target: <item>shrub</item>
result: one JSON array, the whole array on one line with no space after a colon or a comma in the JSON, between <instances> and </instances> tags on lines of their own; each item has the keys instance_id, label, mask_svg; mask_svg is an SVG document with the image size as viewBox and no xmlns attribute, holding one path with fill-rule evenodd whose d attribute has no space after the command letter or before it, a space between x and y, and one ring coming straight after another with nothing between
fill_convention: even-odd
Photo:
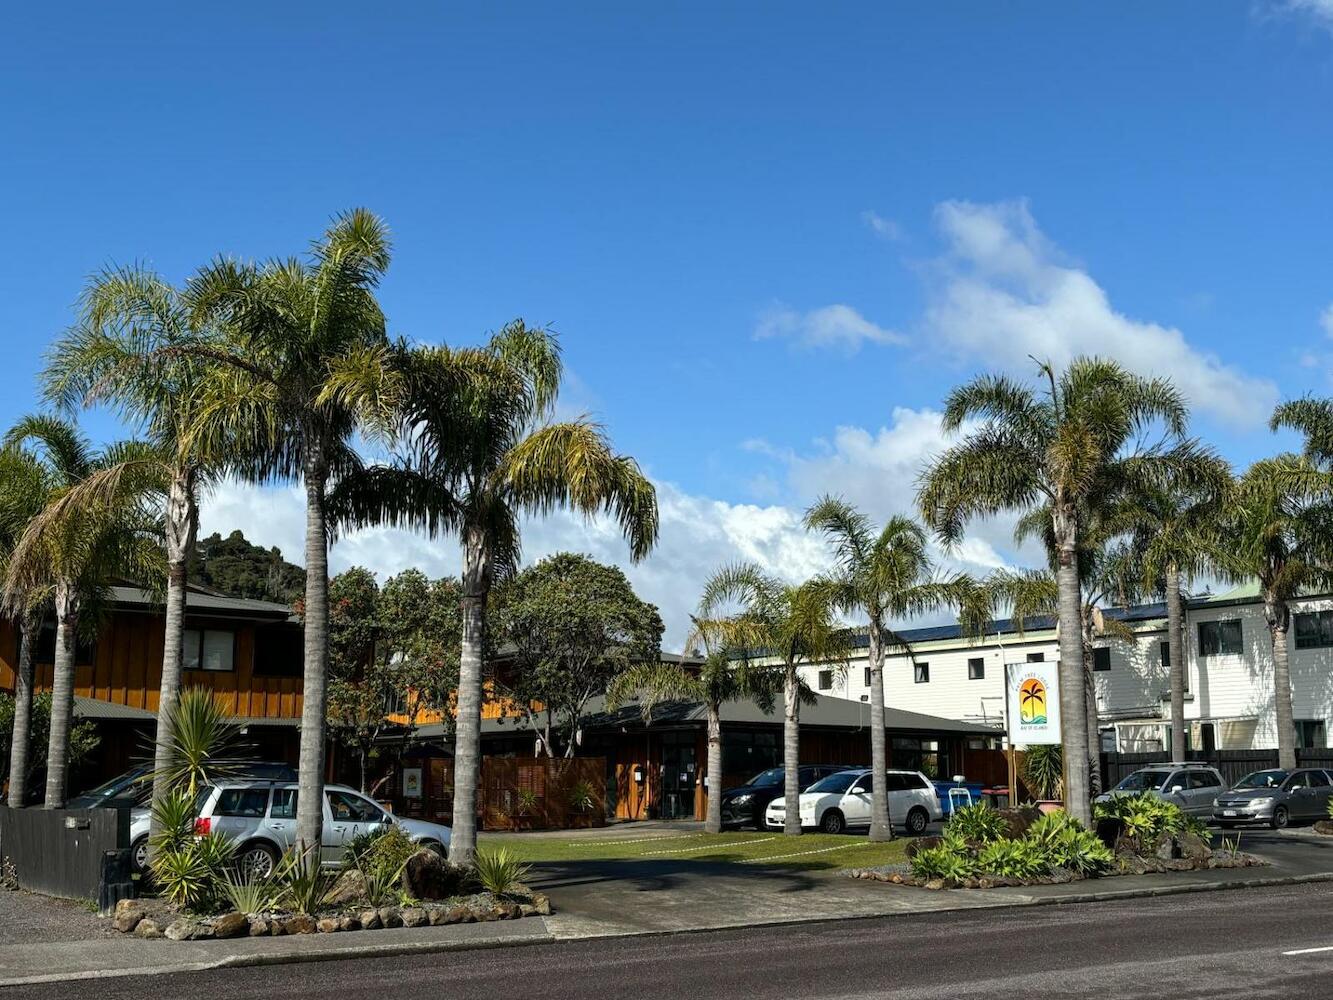
<instances>
[{"instance_id":1,"label":"shrub","mask_svg":"<svg viewBox=\"0 0 1333 1000\"><path fill-rule=\"evenodd\" d=\"M1040 799L1050 800L1062 797L1063 775L1063 758L1062 747L1058 744L1029 746L1026 751L1023 762L1023 778L1033 793Z\"/></svg>"},{"instance_id":2,"label":"shrub","mask_svg":"<svg viewBox=\"0 0 1333 1000\"><path fill-rule=\"evenodd\" d=\"M178 844L162 846L155 852L151 864L152 877L163 894L172 904L191 910L205 910L214 908L223 892L234 849L231 842L214 833Z\"/></svg>"},{"instance_id":3,"label":"shrub","mask_svg":"<svg viewBox=\"0 0 1333 1000\"><path fill-rule=\"evenodd\" d=\"M152 842L153 851L181 849L193 841L194 824L197 813L195 796L182 789L167 791L165 796L153 802L152 812L158 828Z\"/></svg>"},{"instance_id":4,"label":"shrub","mask_svg":"<svg viewBox=\"0 0 1333 1000\"><path fill-rule=\"evenodd\" d=\"M919 850L911 860L911 871L915 877L926 880L941 879L960 881L972 877L976 871L976 862L969 854L957 851L946 845Z\"/></svg>"},{"instance_id":5,"label":"shrub","mask_svg":"<svg viewBox=\"0 0 1333 1000\"><path fill-rule=\"evenodd\" d=\"M319 862L318 850L310 850L304 857L293 850L288 853L273 876L279 903L288 907L298 914L314 915L323 904L333 886L334 875L324 872Z\"/></svg>"},{"instance_id":6,"label":"shrub","mask_svg":"<svg viewBox=\"0 0 1333 1000\"><path fill-rule=\"evenodd\" d=\"M247 915L263 912L275 908L278 902L279 888L271 878L247 879L238 872L231 870L225 873L220 888L220 896L234 910Z\"/></svg>"},{"instance_id":7,"label":"shrub","mask_svg":"<svg viewBox=\"0 0 1333 1000\"><path fill-rule=\"evenodd\" d=\"M982 872L1004 878L1027 879L1049 874L1052 866L1045 848L1041 843L1030 840L1014 840L1001 838L990 843L981 851L976 863Z\"/></svg>"},{"instance_id":8,"label":"shrub","mask_svg":"<svg viewBox=\"0 0 1333 1000\"><path fill-rule=\"evenodd\" d=\"M391 825L381 829L357 836L347 846L342 865L344 870L356 869L368 876L384 877L392 873L392 878L396 880L401 873L406 861L421 848L399 826Z\"/></svg>"},{"instance_id":9,"label":"shrub","mask_svg":"<svg viewBox=\"0 0 1333 1000\"><path fill-rule=\"evenodd\" d=\"M1188 816L1178 805L1148 793L1130 796L1126 795L1116 796L1095 806L1094 815L1096 819L1113 818L1121 822L1125 835L1144 845L1152 844L1164 834L1175 835L1186 831L1207 835L1207 828L1205 824Z\"/></svg>"},{"instance_id":10,"label":"shrub","mask_svg":"<svg viewBox=\"0 0 1333 1000\"><path fill-rule=\"evenodd\" d=\"M996 810L979 803L960 808L954 812L945 829L945 834L960 838L970 844L982 846L1003 838L1009 829L1005 820Z\"/></svg>"},{"instance_id":11,"label":"shrub","mask_svg":"<svg viewBox=\"0 0 1333 1000\"><path fill-rule=\"evenodd\" d=\"M596 805L595 790L589 782L581 780L574 783L570 788L568 794L569 806L576 811L582 813L592 812Z\"/></svg>"},{"instance_id":12,"label":"shrub","mask_svg":"<svg viewBox=\"0 0 1333 1000\"><path fill-rule=\"evenodd\" d=\"M477 852L474 864L476 880L482 888L496 895L503 895L514 891L519 888L530 871L530 866L522 863L504 847L494 852Z\"/></svg>"}]
</instances>

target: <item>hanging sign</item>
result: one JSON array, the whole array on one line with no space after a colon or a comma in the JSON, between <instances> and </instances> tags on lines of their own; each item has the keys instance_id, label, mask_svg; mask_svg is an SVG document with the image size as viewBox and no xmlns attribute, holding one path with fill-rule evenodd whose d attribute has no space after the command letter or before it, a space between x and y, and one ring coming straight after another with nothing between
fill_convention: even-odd
<instances>
[{"instance_id":1,"label":"hanging sign","mask_svg":"<svg viewBox=\"0 0 1333 1000\"><path fill-rule=\"evenodd\" d=\"M1058 668L1058 663L1032 662L1006 664L1006 706L1008 736L1012 745L1061 744Z\"/></svg>"}]
</instances>

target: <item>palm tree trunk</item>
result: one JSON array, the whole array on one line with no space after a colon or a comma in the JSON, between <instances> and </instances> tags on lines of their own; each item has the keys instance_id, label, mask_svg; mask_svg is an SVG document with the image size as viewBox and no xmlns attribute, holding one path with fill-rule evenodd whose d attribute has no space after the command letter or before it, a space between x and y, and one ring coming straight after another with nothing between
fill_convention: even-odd
<instances>
[{"instance_id":1,"label":"palm tree trunk","mask_svg":"<svg viewBox=\"0 0 1333 1000\"><path fill-rule=\"evenodd\" d=\"M1091 829L1091 797L1089 793L1089 775L1083 652L1083 633L1081 625L1081 603L1077 559L1077 532L1070 518L1056 518L1055 531L1058 544L1058 561L1057 574L1060 660L1058 673L1060 684L1059 701L1060 705L1064 770L1065 807L1070 816Z\"/></svg>"},{"instance_id":2,"label":"palm tree trunk","mask_svg":"<svg viewBox=\"0 0 1333 1000\"><path fill-rule=\"evenodd\" d=\"M1186 748L1184 710L1184 695L1185 661L1183 635L1182 594L1178 567L1173 564L1167 568L1165 582L1168 628L1168 640L1171 744L1171 761L1181 761L1185 760Z\"/></svg>"},{"instance_id":3,"label":"palm tree trunk","mask_svg":"<svg viewBox=\"0 0 1333 1000\"><path fill-rule=\"evenodd\" d=\"M476 804L480 762L480 724L486 607L489 585L489 541L483 529L471 525L464 532L464 562L462 612L462 632L455 740L453 822L449 858L454 864L471 864L476 847ZM548 741L548 757L554 755Z\"/></svg>"},{"instance_id":4,"label":"palm tree trunk","mask_svg":"<svg viewBox=\"0 0 1333 1000\"><path fill-rule=\"evenodd\" d=\"M40 622L36 615L25 614L19 619L20 643L15 683L15 703L9 767L8 803L11 808L20 808L25 805L29 762L29 748L33 694L33 658Z\"/></svg>"},{"instance_id":5,"label":"palm tree trunk","mask_svg":"<svg viewBox=\"0 0 1333 1000\"><path fill-rule=\"evenodd\" d=\"M887 770L887 753L885 723L885 703L883 683L883 625L879 615L872 615L869 628L870 703L871 707L870 722L872 780L872 805L869 837L870 841L887 841L895 838L888 807Z\"/></svg>"},{"instance_id":6,"label":"palm tree trunk","mask_svg":"<svg viewBox=\"0 0 1333 1000\"><path fill-rule=\"evenodd\" d=\"M154 807L169 795L170 737L171 719L178 701L183 664L183 639L187 589L188 561L194 546L198 518L193 469L187 466L175 469L168 494L165 524L165 539L168 563L167 587L165 601L165 631L156 730L152 799ZM156 808L150 811L150 853L159 833L158 812Z\"/></svg>"},{"instance_id":7,"label":"palm tree trunk","mask_svg":"<svg viewBox=\"0 0 1333 1000\"><path fill-rule=\"evenodd\" d=\"M66 797L69 740L72 716L76 639L79 604L73 585L68 581L62 580L57 584L55 597L56 625L54 667L47 762L47 776L44 805L48 809L63 808Z\"/></svg>"},{"instance_id":8,"label":"palm tree trunk","mask_svg":"<svg viewBox=\"0 0 1333 1000\"><path fill-rule=\"evenodd\" d=\"M297 850L304 863L319 864L322 844L325 731L327 719L328 613L328 541L325 506L326 471L320 454L308 436L305 474L306 502L304 646L303 698L298 770Z\"/></svg>"},{"instance_id":9,"label":"palm tree trunk","mask_svg":"<svg viewBox=\"0 0 1333 1000\"><path fill-rule=\"evenodd\" d=\"M1289 626L1289 610L1285 601L1265 598L1265 611L1271 636L1274 672L1274 695L1278 751L1278 767L1289 770L1297 766L1287 637Z\"/></svg>"},{"instance_id":10,"label":"palm tree trunk","mask_svg":"<svg viewBox=\"0 0 1333 1000\"><path fill-rule=\"evenodd\" d=\"M722 758L722 739L720 721L720 705L710 703L707 707L707 777L708 781L705 829L706 833L721 833Z\"/></svg>"},{"instance_id":11,"label":"palm tree trunk","mask_svg":"<svg viewBox=\"0 0 1333 1000\"><path fill-rule=\"evenodd\" d=\"M1101 791L1099 716L1097 700L1094 657L1092 608L1084 603L1082 617L1083 671L1084 705L1089 771L1090 795L1097 796Z\"/></svg>"},{"instance_id":12,"label":"palm tree trunk","mask_svg":"<svg viewBox=\"0 0 1333 1000\"><path fill-rule=\"evenodd\" d=\"M789 663L785 666L784 687L784 801L786 812L784 823L784 833L788 835L800 835L802 831L799 809L799 688L795 664Z\"/></svg>"}]
</instances>

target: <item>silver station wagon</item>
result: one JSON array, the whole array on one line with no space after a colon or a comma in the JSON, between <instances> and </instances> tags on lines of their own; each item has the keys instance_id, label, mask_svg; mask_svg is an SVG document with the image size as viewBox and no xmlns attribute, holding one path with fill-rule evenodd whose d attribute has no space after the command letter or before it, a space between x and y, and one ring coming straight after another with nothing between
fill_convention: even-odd
<instances>
[{"instance_id":1,"label":"silver station wagon","mask_svg":"<svg viewBox=\"0 0 1333 1000\"><path fill-rule=\"evenodd\" d=\"M240 781L223 782L203 788L195 828L197 834L215 833L237 843L236 865L247 877L264 877L273 871L282 855L295 846L298 785L294 782ZM320 861L326 865L339 865L348 842L359 835L395 825L422 846L444 853L450 843L449 827L414 819L393 816L360 792L346 786L326 785L324 791L324 812ZM146 864L150 815L147 809L135 809L131 815L131 850L135 870L142 872Z\"/></svg>"}]
</instances>

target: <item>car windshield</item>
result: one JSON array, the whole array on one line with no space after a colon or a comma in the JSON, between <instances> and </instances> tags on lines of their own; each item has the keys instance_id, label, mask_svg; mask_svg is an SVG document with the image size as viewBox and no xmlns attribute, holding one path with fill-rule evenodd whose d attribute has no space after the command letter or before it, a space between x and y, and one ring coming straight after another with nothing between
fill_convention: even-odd
<instances>
[{"instance_id":1,"label":"car windshield","mask_svg":"<svg viewBox=\"0 0 1333 1000\"><path fill-rule=\"evenodd\" d=\"M1288 772L1278 769L1265 770L1253 772L1243 777L1234 787L1238 789L1251 789L1274 788L1280 786L1288 776Z\"/></svg>"},{"instance_id":2,"label":"car windshield","mask_svg":"<svg viewBox=\"0 0 1333 1000\"><path fill-rule=\"evenodd\" d=\"M829 776L815 783L808 788L806 792L817 793L846 792L851 786L858 776L858 772L840 772Z\"/></svg>"},{"instance_id":3,"label":"car windshield","mask_svg":"<svg viewBox=\"0 0 1333 1000\"><path fill-rule=\"evenodd\" d=\"M781 768L772 768L759 773L747 783L753 786L767 786L781 784L784 779L784 770Z\"/></svg>"},{"instance_id":4,"label":"car windshield","mask_svg":"<svg viewBox=\"0 0 1333 1000\"><path fill-rule=\"evenodd\" d=\"M135 792L135 785L147 777L146 771L137 769L126 774L122 774L99 786L82 794L80 798L100 802ZM144 787L148 786L145 780Z\"/></svg>"},{"instance_id":5,"label":"car windshield","mask_svg":"<svg viewBox=\"0 0 1333 1000\"><path fill-rule=\"evenodd\" d=\"M1164 770L1140 770L1132 773L1125 778L1114 788L1118 791L1144 791L1159 788L1169 776L1171 772Z\"/></svg>"}]
</instances>

